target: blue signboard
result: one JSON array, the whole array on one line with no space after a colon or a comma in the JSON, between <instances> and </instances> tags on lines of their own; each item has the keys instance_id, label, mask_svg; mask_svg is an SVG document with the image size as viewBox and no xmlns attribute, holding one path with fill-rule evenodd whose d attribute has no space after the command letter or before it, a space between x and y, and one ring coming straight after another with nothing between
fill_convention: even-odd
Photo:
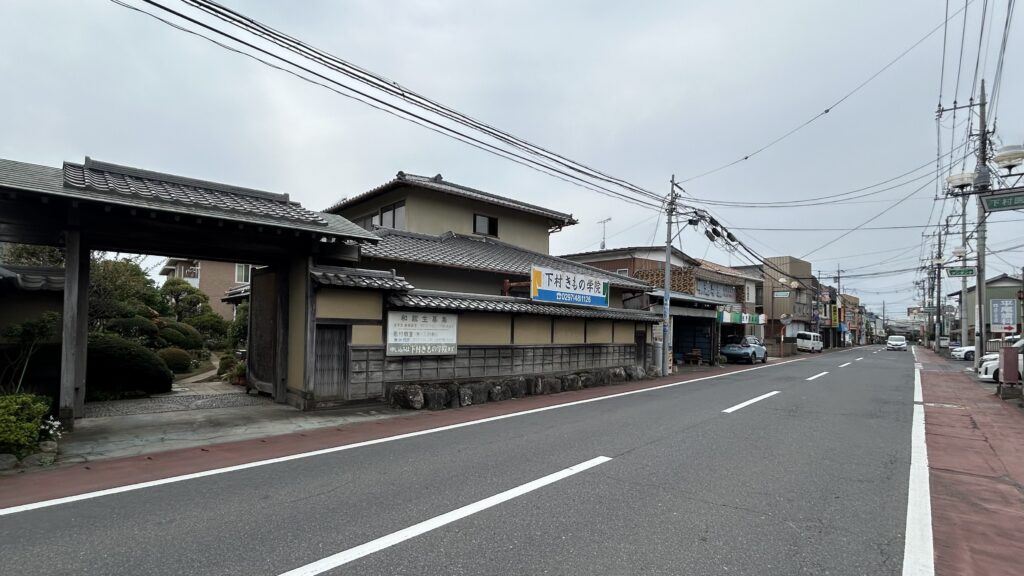
<instances>
[{"instance_id":1,"label":"blue signboard","mask_svg":"<svg viewBox=\"0 0 1024 576\"><path fill-rule=\"evenodd\" d=\"M608 307L610 288L610 283L606 280L574 273L534 266L531 270L531 299L537 301L598 307Z\"/></svg>"},{"instance_id":2,"label":"blue signboard","mask_svg":"<svg viewBox=\"0 0 1024 576\"><path fill-rule=\"evenodd\" d=\"M849 332L848 328L847 323L843 322L839 322L839 332Z\"/></svg>"}]
</instances>

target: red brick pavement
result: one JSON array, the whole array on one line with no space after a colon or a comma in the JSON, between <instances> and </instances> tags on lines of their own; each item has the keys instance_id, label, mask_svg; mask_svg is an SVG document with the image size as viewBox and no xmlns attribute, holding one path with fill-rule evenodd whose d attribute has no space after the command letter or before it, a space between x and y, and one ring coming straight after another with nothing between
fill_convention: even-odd
<instances>
[{"instance_id":1,"label":"red brick pavement","mask_svg":"<svg viewBox=\"0 0 1024 576\"><path fill-rule=\"evenodd\" d=\"M937 575L1019 576L1024 573L1024 548L1020 543L1024 535L1024 412L1016 406L1016 401L1002 401L981 386L971 374L962 372L967 363L949 361L930 351L918 348L917 356L922 365L922 389L925 406L926 440L929 460L935 564Z\"/></svg>"}]
</instances>

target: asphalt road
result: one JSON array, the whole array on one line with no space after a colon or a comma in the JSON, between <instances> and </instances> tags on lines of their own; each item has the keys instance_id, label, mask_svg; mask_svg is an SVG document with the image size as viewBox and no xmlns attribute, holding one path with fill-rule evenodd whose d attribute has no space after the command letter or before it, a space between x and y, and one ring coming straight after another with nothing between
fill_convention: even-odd
<instances>
[{"instance_id":1,"label":"asphalt road","mask_svg":"<svg viewBox=\"0 0 1024 576\"><path fill-rule=\"evenodd\" d=\"M355 559L322 574L495 574L895 574L901 571L907 500L914 373L911 353L885 352L873 347L808 357L804 360L636 394L571 406L334 453L0 516L0 574L212 574L277 575L305 567L348 550ZM598 457L611 458L582 471L565 470ZM722 411L775 390L776 394L727 413ZM481 504L454 520L443 515L475 503ZM521 487L498 503L484 500ZM543 478L546 484L528 491L528 483Z\"/></svg>"}]
</instances>

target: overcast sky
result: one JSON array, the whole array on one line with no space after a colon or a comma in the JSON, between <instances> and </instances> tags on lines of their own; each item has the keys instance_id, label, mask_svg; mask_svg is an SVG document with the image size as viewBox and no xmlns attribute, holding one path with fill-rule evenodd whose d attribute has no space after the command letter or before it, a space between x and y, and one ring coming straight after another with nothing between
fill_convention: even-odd
<instances>
[{"instance_id":1,"label":"overcast sky","mask_svg":"<svg viewBox=\"0 0 1024 576\"><path fill-rule=\"evenodd\" d=\"M557 152L660 193L667 193L669 177L688 178L754 151L832 104L944 20L944 3L932 0L839 2L801 1L638 2L530 1L508 2L282 2L223 0L233 8L441 102ZM0 4L0 157L55 166L66 160L97 159L289 194L315 210L390 180L398 170L431 175L575 214L581 223L552 236L553 254L597 249L601 219L610 217L608 246L663 243L664 225L655 230L655 213L571 186L351 101L104 0L3 0ZM888 70L815 123L748 161L684 185L695 197L754 202L793 200L841 192L886 180L934 159L943 34L941 29ZM710 208L732 228L850 228L879 213L927 179L853 203L786 209ZM838 264L850 274L912 267L920 251L922 229L857 232L809 257L814 269L834 271ZM1007 47L997 135L1005 145L1024 143L1024 47L1016 23ZM735 231L762 255L804 255L842 232ZM912 273L843 282L877 311L883 299L899 310L913 303ZM932 184L868 226L923 225L940 217ZM974 72L982 1L970 4L959 95L966 102ZM950 21L943 105L952 105L963 19ZM983 54L980 74L993 81L1006 2L991 2L994 34ZM728 265L747 262L709 244L702 234L685 233L685 251ZM1021 222L990 225L989 243L994 249L1019 243ZM1024 251L989 258L991 276L1024 265ZM1024 220L1020 211L993 216L996 221ZM944 150L950 149L950 131L943 129Z\"/></svg>"}]
</instances>

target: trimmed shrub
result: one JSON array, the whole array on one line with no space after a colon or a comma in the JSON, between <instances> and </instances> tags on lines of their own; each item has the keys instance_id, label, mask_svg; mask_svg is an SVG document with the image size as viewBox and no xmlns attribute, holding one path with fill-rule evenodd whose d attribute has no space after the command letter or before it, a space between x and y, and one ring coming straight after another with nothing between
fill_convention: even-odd
<instances>
[{"instance_id":1,"label":"trimmed shrub","mask_svg":"<svg viewBox=\"0 0 1024 576\"><path fill-rule=\"evenodd\" d=\"M223 338L227 333L229 326L229 322L216 313L210 312L186 319L184 322L194 328L207 339L214 338Z\"/></svg>"},{"instance_id":2,"label":"trimmed shrub","mask_svg":"<svg viewBox=\"0 0 1024 576\"><path fill-rule=\"evenodd\" d=\"M175 373L182 373L187 372L191 369L193 360L191 354L179 348L171 347L158 350L157 354L164 362L169 369Z\"/></svg>"},{"instance_id":3,"label":"trimmed shrub","mask_svg":"<svg viewBox=\"0 0 1024 576\"><path fill-rule=\"evenodd\" d=\"M168 321L163 328L160 329L159 335L168 345L186 350L197 349L203 348L203 339L201 334L193 327L182 322Z\"/></svg>"},{"instance_id":4,"label":"trimmed shrub","mask_svg":"<svg viewBox=\"0 0 1024 576\"><path fill-rule=\"evenodd\" d=\"M217 373L220 376L231 373L232 369L238 364L238 360L232 355L225 355L220 357L218 366Z\"/></svg>"},{"instance_id":5,"label":"trimmed shrub","mask_svg":"<svg viewBox=\"0 0 1024 576\"><path fill-rule=\"evenodd\" d=\"M138 344L111 334L96 333L90 335L87 362L87 400L102 400L169 392L174 376L163 360L154 352Z\"/></svg>"},{"instance_id":6,"label":"trimmed shrub","mask_svg":"<svg viewBox=\"0 0 1024 576\"><path fill-rule=\"evenodd\" d=\"M48 399L30 394L13 394L0 396L0 453L12 452L19 454L23 454L32 450L39 440L40 429L44 416L49 412L50 404Z\"/></svg>"},{"instance_id":7,"label":"trimmed shrub","mask_svg":"<svg viewBox=\"0 0 1024 576\"><path fill-rule=\"evenodd\" d=\"M159 330L155 323L147 318L138 315L130 318L117 318L108 321L105 326L105 330L113 333L125 338L155 338L158 334Z\"/></svg>"}]
</instances>

